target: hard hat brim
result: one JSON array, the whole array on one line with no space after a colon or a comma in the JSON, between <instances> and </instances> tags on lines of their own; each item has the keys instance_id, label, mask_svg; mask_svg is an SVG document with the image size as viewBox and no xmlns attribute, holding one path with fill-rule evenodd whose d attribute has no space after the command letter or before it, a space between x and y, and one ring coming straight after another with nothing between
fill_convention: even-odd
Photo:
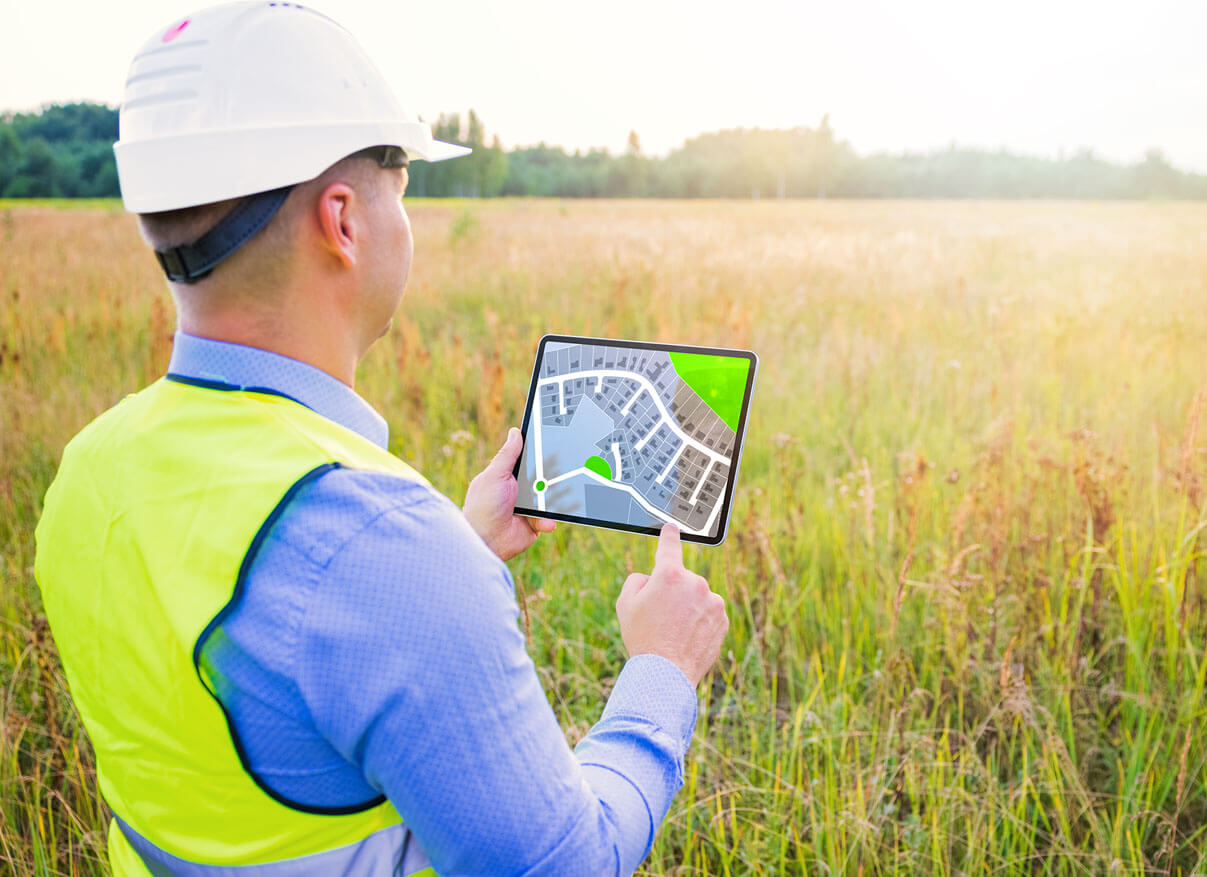
<instances>
[{"instance_id":1,"label":"hard hat brim","mask_svg":"<svg viewBox=\"0 0 1207 877\"><path fill-rule=\"evenodd\" d=\"M472 153L471 148L443 141L431 140L431 148L427 150L428 154L416 157L431 162L436 162L463 156Z\"/></svg>"},{"instance_id":2,"label":"hard hat brim","mask_svg":"<svg viewBox=\"0 0 1207 877\"><path fill-rule=\"evenodd\" d=\"M148 213L177 209L239 197L311 180L339 159L370 146L393 145L401 147L412 160L441 161L470 153L470 148L432 139L426 123L386 121L382 122L211 131L131 142L120 140L114 147L124 206L131 213ZM266 155L274 156L270 165L261 158ZM222 163L214 162L214 156L226 157Z\"/></svg>"}]
</instances>

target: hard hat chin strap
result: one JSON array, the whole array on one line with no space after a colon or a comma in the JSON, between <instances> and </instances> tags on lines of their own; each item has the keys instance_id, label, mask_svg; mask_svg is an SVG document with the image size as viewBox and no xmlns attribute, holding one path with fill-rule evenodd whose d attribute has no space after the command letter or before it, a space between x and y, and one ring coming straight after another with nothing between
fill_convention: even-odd
<instances>
[{"instance_id":1,"label":"hard hat chin strap","mask_svg":"<svg viewBox=\"0 0 1207 877\"><path fill-rule=\"evenodd\" d=\"M193 243L154 252L168 279L173 282L194 283L208 276L213 269L249 240L267 224L284 203L293 186L281 188L251 195L246 198L199 239Z\"/></svg>"}]
</instances>

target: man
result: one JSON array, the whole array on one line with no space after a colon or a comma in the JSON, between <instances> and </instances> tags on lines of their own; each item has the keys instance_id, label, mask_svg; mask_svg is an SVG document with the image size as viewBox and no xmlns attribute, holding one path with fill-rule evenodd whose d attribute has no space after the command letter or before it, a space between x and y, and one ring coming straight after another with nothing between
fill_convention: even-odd
<instances>
[{"instance_id":1,"label":"man","mask_svg":"<svg viewBox=\"0 0 1207 877\"><path fill-rule=\"evenodd\" d=\"M116 148L124 198L169 278L179 327L168 375L99 417L68 445L38 528L37 578L77 706L96 750L100 786L116 817L109 836L110 863L118 875L485 874L626 874L642 861L678 787L695 719L695 686L715 660L728 625L722 600L683 566L677 531L663 530L652 575L629 576L616 604L628 660L598 723L572 753L563 738L517 629L513 585L502 561L526 549L551 524L514 517L516 430L467 493L464 514L386 450L386 424L352 389L357 363L389 325L408 275L413 243L401 202L409 160L449 158L465 150L432 141L427 127L408 116L349 35L330 20L294 4L255 1L206 9L155 33L132 62Z\"/></svg>"}]
</instances>

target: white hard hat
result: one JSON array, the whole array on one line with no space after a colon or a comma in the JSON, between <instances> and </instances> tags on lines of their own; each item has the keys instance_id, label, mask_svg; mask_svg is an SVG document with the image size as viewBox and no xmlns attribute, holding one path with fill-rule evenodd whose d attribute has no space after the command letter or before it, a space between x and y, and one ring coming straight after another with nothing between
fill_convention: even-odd
<instances>
[{"instance_id":1,"label":"white hard hat","mask_svg":"<svg viewBox=\"0 0 1207 877\"><path fill-rule=\"evenodd\" d=\"M233 3L204 9L154 33L131 63L120 113L120 137L115 152L124 206L133 213L149 213L195 206L291 186L313 178L344 157L373 146L399 146L410 159L441 160L469 153L468 148L433 140L429 126L402 109L387 82L348 32L325 16L296 4L266 1Z\"/></svg>"}]
</instances>

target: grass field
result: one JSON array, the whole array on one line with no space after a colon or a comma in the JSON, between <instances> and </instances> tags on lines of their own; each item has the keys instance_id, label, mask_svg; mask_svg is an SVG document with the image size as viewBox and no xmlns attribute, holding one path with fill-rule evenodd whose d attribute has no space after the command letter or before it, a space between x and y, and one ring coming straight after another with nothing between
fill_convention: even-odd
<instances>
[{"instance_id":1,"label":"grass field","mask_svg":"<svg viewBox=\"0 0 1207 877\"><path fill-rule=\"evenodd\" d=\"M642 873L683 875L878 874L1207 874L1207 561L1207 205L1016 203L680 203L414 202L417 265L399 319L362 366L358 388L391 422L392 448L456 498L520 416L538 336L558 332L755 348L762 359L730 537L721 548L688 550L688 560L728 599L732 628L720 662L701 690L700 719L681 790ZM174 322L164 284L128 217L108 209L66 210L0 207L0 866L17 874L102 874L105 821L87 741L76 721L32 578L34 524L63 443L93 416L164 372ZM624 658L612 606L625 573L651 565L653 540L565 525L513 564L536 664L571 741L590 727Z\"/></svg>"}]
</instances>

